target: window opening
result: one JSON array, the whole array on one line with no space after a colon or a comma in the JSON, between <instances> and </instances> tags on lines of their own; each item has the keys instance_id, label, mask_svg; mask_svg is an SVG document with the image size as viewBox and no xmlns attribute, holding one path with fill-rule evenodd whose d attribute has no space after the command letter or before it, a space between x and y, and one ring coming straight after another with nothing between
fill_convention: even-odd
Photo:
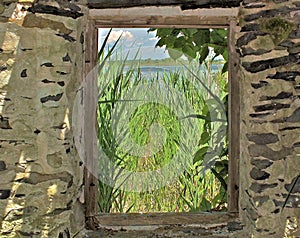
<instances>
[{"instance_id":1,"label":"window opening","mask_svg":"<svg viewBox=\"0 0 300 238\"><path fill-rule=\"evenodd\" d=\"M105 213L193 212L227 211L228 173L228 68L229 53L228 42L228 29L222 28L212 29L182 28L119 28L109 29L99 28L99 48L98 59L99 69L98 83L99 91L97 119L99 151L98 204L101 213Z\"/></svg>"}]
</instances>

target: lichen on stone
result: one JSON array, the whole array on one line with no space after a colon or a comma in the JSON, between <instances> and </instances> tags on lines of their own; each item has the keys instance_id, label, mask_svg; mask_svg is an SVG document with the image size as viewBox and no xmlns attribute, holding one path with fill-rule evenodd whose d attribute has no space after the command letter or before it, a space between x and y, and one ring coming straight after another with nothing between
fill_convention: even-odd
<instances>
[{"instance_id":1,"label":"lichen on stone","mask_svg":"<svg viewBox=\"0 0 300 238\"><path fill-rule=\"evenodd\" d=\"M295 27L294 23L292 23L282 18L278 17L272 17L274 18L263 19L261 20L260 29L264 32L270 34L271 37L275 45L277 45L283 41L288 38L289 35Z\"/></svg>"}]
</instances>

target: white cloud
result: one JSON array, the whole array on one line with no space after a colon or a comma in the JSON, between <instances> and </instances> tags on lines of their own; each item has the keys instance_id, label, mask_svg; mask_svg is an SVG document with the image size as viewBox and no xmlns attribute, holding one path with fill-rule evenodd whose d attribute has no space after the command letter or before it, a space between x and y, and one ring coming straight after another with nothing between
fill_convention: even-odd
<instances>
[{"instance_id":1,"label":"white cloud","mask_svg":"<svg viewBox=\"0 0 300 238\"><path fill-rule=\"evenodd\" d=\"M127 40L131 41L135 38L134 37L132 33L128 31L119 30L117 31L112 31L109 37L108 42L109 43L111 43L117 40L120 36L121 34L123 40Z\"/></svg>"},{"instance_id":2,"label":"white cloud","mask_svg":"<svg viewBox=\"0 0 300 238\"><path fill-rule=\"evenodd\" d=\"M148 39L151 41L157 41L159 39L156 37L152 37Z\"/></svg>"},{"instance_id":3,"label":"white cloud","mask_svg":"<svg viewBox=\"0 0 300 238\"><path fill-rule=\"evenodd\" d=\"M128 59L133 59L135 56L137 59L146 59L150 58L154 60L157 59L168 58L168 54L164 48L155 48L152 46L146 46L144 47L138 47L134 48L126 49L123 51L123 55L125 55L129 54L128 57ZM137 58L136 56L138 50L138 54Z\"/></svg>"}]
</instances>

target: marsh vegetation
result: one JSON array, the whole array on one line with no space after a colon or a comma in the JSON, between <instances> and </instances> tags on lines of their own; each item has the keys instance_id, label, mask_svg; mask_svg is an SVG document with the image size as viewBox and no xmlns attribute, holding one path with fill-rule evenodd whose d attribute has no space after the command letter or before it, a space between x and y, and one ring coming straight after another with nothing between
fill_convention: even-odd
<instances>
[{"instance_id":1,"label":"marsh vegetation","mask_svg":"<svg viewBox=\"0 0 300 238\"><path fill-rule=\"evenodd\" d=\"M147 62L136 59L128 61L126 56L113 56L117 43L106 54L103 46L99 53L99 88L98 111L98 141L101 152L99 159L99 198L98 202L101 212L111 213L138 212L144 213L151 212L226 211L227 193L228 161L227 117L228 80L226 72L220 67L216 70L212 70L213 60L203 60L199 65L199 57L192 60L177 60L169 59L165 60L169 65L180 66L171 71L165 71L149 76L141 74L141 67ZM177 154L184 155L179 158L178 163L184 163L184 169L180 171L174 179L166 180L156 180L146 176L140 183L145 183L144 190L135 189L134 181L130 181L130 175L150 171L158 171L172 162ZM174 93L166 96L166 104L155 100L139 100L139 96L146 86L150 91L155 87L153 97L160 97L171 92L177 92L186 104L191 107L188 111L185 104L179 105L188 113L178 115L178 105L182 102L174 97ZM176 169L176 165L173 169L165 170L161 177L173 178L172 174ZM132 189L128 189L124 184L132 184ZM185 123L189 123L189 128L185 130ZM106 158L112 163L108 163L102 157ZM196 132L189 131L192 127ZM153 130L153 124L158 130ZM165 182L162 186L161 181Z\"/></svg>"}]
</instances>

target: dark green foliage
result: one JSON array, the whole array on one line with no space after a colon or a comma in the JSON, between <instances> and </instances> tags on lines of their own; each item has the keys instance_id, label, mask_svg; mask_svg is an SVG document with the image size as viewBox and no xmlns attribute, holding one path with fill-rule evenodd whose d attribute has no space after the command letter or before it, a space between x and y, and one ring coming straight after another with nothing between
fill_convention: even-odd
<instances>
[{"instance_id":1,"label":"dark green foliage","mask_svg":"<svg viewBox=\"0 0 300 238\"><path fill-rule=\"evenodd\" d=\"M209 47L214 50L215 54L211 60L213 60L218 56L223 56L225 63L222 71L226 73L228 65L227 63L228 59L228 39L227 35L228 33L227 29L192 29L170 28L150 28L147 32L156 31L156 35L159 39L155 47L161 47L165 46L171 58L177 59L184 55L190 60L194 59L199 57L199 63L202 64L206 60L209 55Z\"/></svg>"}]
</instances>

